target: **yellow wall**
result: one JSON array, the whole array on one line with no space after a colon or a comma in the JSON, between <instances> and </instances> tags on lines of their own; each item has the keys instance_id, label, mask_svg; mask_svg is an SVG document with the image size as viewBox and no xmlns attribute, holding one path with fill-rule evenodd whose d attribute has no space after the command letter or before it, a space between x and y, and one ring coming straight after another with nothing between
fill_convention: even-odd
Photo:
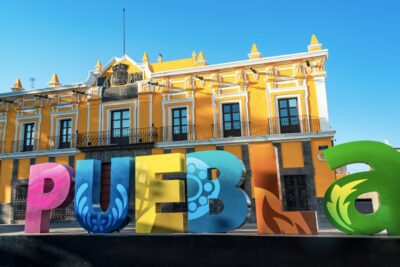
<instances>
[{"instance_id":1,"label":"yellow wall","mask_svg":"<svg viewBox=\"0 0 400 267\"><path fill-rule=\"evenodd\" d=\"M335 180L335 172L331 171L326 161L322 161L318 159L318 155L321 151L319 150L319 146L326 146L331 147L333 142L329 139L317 139L311 141L312 151L312 159L315 171L315 183L316 193L317 197L324 197L325 193L327 189Z\"/></svg>"},{"instance_id":2,"label":"yellow wall","mask_svg":"<svg viewBox=\"0 0 400 267\"><path fill-rule=\"evenodd\" d=\"M18 174L17 178L20 180L24 180L29 178L30 168L30 161L29 157L28 159L22 158L24 159L19 159L18 164Z\"/></svg>"},{"instance_id":3,"label":"yellow wall","mask_svg":"<svg viewBox=\"0 0 400 267\"><path fill-rule=\"evenodd\" d=\"M13 165L13 159L5 159L1 160L1 169L0 190L0 203L10 203L11 197L11 184Z\"/></svg>"},{"instance_id":4,"label":"yellow wall","mask_svg":"<svg viewBox=\"0 0 400 267\"><path fill-rule=\"evenodd\" d=\"M285 142L281 143L282 157L282 162L283 168L299 168L304 167L304 162L303 151L302 142L298 141L299 142Z\"/></svg>"},{"instance_id":5,"label":"yellow wall","mask_svg":"<svg viewBox=\"0 0 400 267\"><path fill-rule=\"evenodd\" d=\"M240 145L228 145L224 146L224 151L225 151L229 152L233 154L241 160L242 160L242 150Z\"/></svg>"}]
</instances>

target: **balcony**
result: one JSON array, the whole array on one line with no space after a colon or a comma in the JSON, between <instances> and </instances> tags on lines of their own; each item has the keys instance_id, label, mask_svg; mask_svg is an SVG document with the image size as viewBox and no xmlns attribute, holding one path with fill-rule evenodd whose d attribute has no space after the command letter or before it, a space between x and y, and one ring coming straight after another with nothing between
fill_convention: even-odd
<instances>
[{"instance_id":1,"label":"balcony","mask_svg":"<svg viewBox=\"0 0 400 267\"><path fill-rule=\"evenodd\" d=\"M159 141L158 128L142 128L138 129L129 129L117 132L107 131L96 132L78 133L76 141L76 147L81 148L88 148L108 146L119 146L141 144L148 144Z\"/></svg>"},{"instance_id":2,"label":"balcony","mask_svg":"<svg viewBox=\"0 0 400 267\"><path fill-rule=\"evenodd\" d=\"M195 136L194 133L196 132L195 127L195 125L181 125L179 126L173 126L161 127L160 130L160 135L162 135L162 141L180 141L191 140L195 140Z\"/></svg>"},{"instance_id":3,"label":"balcony","mask_svg":"<svg viewBox=\"0 0 400 267\"><path fill-rule=\"evenodd\" d=\"M330 126L326 119L317 117L307 116L299 116L295 117L290 117L282 118L276 117L268 118L267 123L259 125L250 125L250 133L252 136L269 135L285 134L298 133L311 133L326 132L331 131Z\"/></svg>"},{"instance_id":4,"label":"balcony","mask_svg":"<svg viewBox=\"0 0 400 267\"><path fill-rule=\"evenodd\" d=\"M60 149L75 148L76 140L76 136L75 134L71 134L69 135L63 135L51 136L47 139L49 139L49 149Z\"/></svg>"},{"instance_id":5,"label":"balcony","mask_svg":"<svg viewBox=\"0 0 400 267\"><path fill-rule=\"evenodd\" d=\"M47 140L37 139L32 139L9 141L4 141L3 153L26 152L44 150L64 149L77 148L82 149L115 146L138 145L151 145L155 142L170 142L223 139L228 138L253 137L259 136L286 135L304 133L317 133L330 132L331 130L328 122L323 118L307 116L298 116L300 117L278 118L280 117L269 118L262 123L244 122L227 122L219 124L212 124L209 126L186 125L157 128L123 129L125 130L81 133L61 136L50 136Z\"/></svg>"},{"instance_id":6,"label":"balcony","mask_svg":"<svg viewBox=\"0 0 400 267\"><path fill-rule=\"evenodd\" d=\"M22 140L15 140L11 142L11 150L15 152L23 152L36 151L43 147L43 142L40 141L40 139L24 139Z\"/></svg>"}]
</instances>

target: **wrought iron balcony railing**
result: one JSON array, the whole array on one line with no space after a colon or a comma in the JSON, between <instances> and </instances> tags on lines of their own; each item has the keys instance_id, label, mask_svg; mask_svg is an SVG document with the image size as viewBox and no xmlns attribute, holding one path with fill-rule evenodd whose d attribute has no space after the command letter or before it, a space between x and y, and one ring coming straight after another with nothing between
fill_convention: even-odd
<instances>
[{"instance_id":1,"label":"wrought iron balcony railing","mask_svg":"<svg viewBox=\"0 0 400 267\"><path fill-rule=\"evenodd\" d=\"M250 125L250 135L254 136L267 135L271 135L293 133L301 133L322 132L331 131L330 126L326 119L317 117L307 116L298 116L294 117L273 117L268 119L266 123L254 124Z\"/></svg>"},{"instance_id":2,"label":"wrought iron balcony railing","mask_svg":"<svg viewBox=\"0 0 400 267\"><path fill-rule=\"evenodd\" d=\"M194 125L180 125L178 126L173 126L161 127L160 130L160 134L163 136L162 141L178 141L191 140L195 140L196 138L195 134L196 130L196 126Z\"/></svg>"},{"instance_id":3,"label":"wrought iron balcony railing","mask_svg":"<svg viewBox=\"0 0 400 267\"><path fill-rule=\"evenodd\" d=\"M243 136L249 136L248 132L250 123L245 121L236 121L232 122L227 122L216 124L212 124L211 127L213 131L213 137L216 138L238 137Z\"/></svg>"},{"instance_id":4,"label":"wrought iron balcony railing","mask_svg":"<svg viewBox=\"0 0 400 267\"><path fill-rule=\"evenodd\" d=\"M49 142L49 149L59 149L74 148L76 144L76 136L75 134L71 134L69 135L63 135L51 136L48 138Z\"/></svg>"},{"instance_id":5,"label":"wrought iron balcony railing","mask_svg":"<svg viewBox=\"0 0 400 267\"><path fill-rule=\"evenodd\" d=\"M85 147L97 147L102 146L121 145L125 145L145 143L150 143L159 141L159 136L157 128L142 128L138 129L124 129L120 130L95 132L79 133L77 134L76 147L80 148Z\"/></svg>"},{"instance_id":6,"label":"wrought iron balcony railing","mask_svg":"<svg viewBox=\"0 0 400 267\"><path fill-rule=\"evenodd\" d=\"M4 141L3 153L18 152L22 152L57 149L93 147L119 145L124 145L159 142L161 141L166 142L200 140L208 140L234 137L263 136L293 133L311 133L326 132L331 130L328 122L325 118L321 118L309 116L299 116L297 117L274 117L262 122L228 122L206 126L189 125L171 126L159 128L121 129L110 131L80 133L63 136L51 136L44 140L40 139L30 139L10 141Z\"/></svg>"},{"instance_id":7,"label":"wrought iron balcony railing","mask_svg":"<svg viewBox=\"0 0 400 267\"><path fill-rule=\"evenodd\" d=\"M42 148L46 146L45 142L44 144L40 139L24 139L20 140L15 140L11 142L11 150L15 152L23 152L36 151L40 149L38 148Z\"/></svg>"}]
</instances>

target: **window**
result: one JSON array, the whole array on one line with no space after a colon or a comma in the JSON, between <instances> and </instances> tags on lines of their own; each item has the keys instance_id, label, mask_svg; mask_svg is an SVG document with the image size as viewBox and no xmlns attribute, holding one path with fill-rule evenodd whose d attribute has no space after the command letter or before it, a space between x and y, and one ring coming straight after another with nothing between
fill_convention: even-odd
<instances>
[{"instance_id":1,"label":"window","mask_svg":"<svg viewBox=\"0 0 400 267\"><path fill-rule=\"evenodd\" d=\"M15 187L15 192L13 204L13 220L18 221L25 220L26 212L26 204L27 198L28 184L17 184ZM52 210L50 213L50 218L52 222L57 221L68 221L75 220L75 215L73 202L66 206L62 206Z\"/></svg>"},{"instance_id":2,"label":"window","mask_svg":"<svg viewBox=\"0 0 400 267\"><path fill-rule=\"evenodd\" d=\"M27 123L25 124L24 125L24 129L23 142L22 151L33 151L34 147L35 137L35 123Z\"/></svg>"},{"instance_id":3,"label":"window","mask_svg":"<svg viewBox=\"0 0 400 267\"><path fill-rule=\"evenodd\" d=\"M297 98L289 98L287 99L279 99L279 117L280 127L281 133L291 133L300 132L300 126L298 114L298 109Z\"/></svg>"},{"instance_id":4,"label":"window","mask_svg":"<svg viewBox=\"0 0 400 267\"><path fill-rule=\"evenodd\" d=\"M26 184L19 184L15 186L15 192L13 206L13 220L25 220L26 208L26 201L27 197L28 185Z\"/></svg>"},{"instance_id":5,"label":"window","mask_svg":"<svg viewBox=\"0 0 400 267\"><path fill-rule=\"evenodd\" d=\"M296 211L307 210L309 209L308 204L308 197L307 190L306 179L305 175L284 175L284 181L286 197L286 209L290 211Z\"/></svg>"},{"instance_id":6,"label":"window","mask_svg":"<svg viewBox=\"0 0 400 267\"><path fill-rule=\"evenodd\" d=\"M187 120L187 109L185 108L177 108L172 110L173 119L172 124L172 137L173 141L186 140L187 140L188 129Z\"/></svg>"},{"instance_id":7,"label":"window","mask_svg":"<svg viewBox=\"0 0 400 267\"><path fill-rule=\"evenodd\" d=\"M237 136L241 136L241 124L240 117L239 104L237 103L231 103L227 104L223 104L222 109L223 107L223 136L226 137Z\"/></svg>"},{"instance_id":8,"label":"window","mask_svg":"<svg viewBox=\"0 0 400 267\"><path fill-rule=\"evenodd\" d=\"M116 111L112 111L111 118L111 141L110 139L111 144L128 144L129 142L130 128L130 117L129 110L118 110Z\"/></svg>"},{"instance_id":9,"label":"window","mask_svg":"<svg viewBox=\"0 0 400 267\"><path fill-rule=\"evenodd\" d=\"M70 119L64 119L60 121L60 127L59 144L59 148L69 148L71 147L72 131L72 120Z\"/></svg>"}]
</instances>

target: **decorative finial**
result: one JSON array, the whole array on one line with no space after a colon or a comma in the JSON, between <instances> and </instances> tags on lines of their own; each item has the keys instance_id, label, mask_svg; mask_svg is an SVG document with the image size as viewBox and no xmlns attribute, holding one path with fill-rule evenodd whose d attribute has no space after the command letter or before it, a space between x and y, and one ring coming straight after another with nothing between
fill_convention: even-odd
<instances>
[{"instance_id":1,"label":"decorative finial","mask_svg":"<svg viewBox=\"0 0 400 267\"><path fill-rule=\"evenodd\" d=\"M101 71L103 67L100 60L98 60L96 64L95 69L97 71Z\"/></svg>"},{"instance_id":2,"label":"decorative finial","mask_svg":"<svg viewBox=\"0 0 400 267\"><path fill-rule=\"evenodd\" d=\"M258 49L255 43L254 42L251 48L250 54L248 54L249 59L254 59L261 58L261 54Z\"/></svg>"},{"instance_id":3,"label":"decorative finial","mask_svg":"<svg viewBox=\"0 0 400 267\"><path fill-rule=\"evenodd\" d=\"M195 62L196 60L197 55L195 50L193 50L192 55L192 61Z\"/></svg>"},{"instance_id":4,"label":"decorative finial","mask_svg":"<svg viewBox=\"0 0 400 267\"><path fill-rule=\"evenodd\" d=\"M149 57L147 52L144 52L142 59L142 62L145 63L149 63Z\"/></svg>"},{"instance_id":5,"label":"decorative finial","mask_svg":"<svg viewBox=\"0 0 400 267\"><path fill-rule=\"evenodd\" d=\"M164 62L163 61L163 57L161 53L159 53L158 59L158 63Z\"/></svg>"},{"instance_id":6,"label":"decorative finial","mask_svg":"<svg viewBox=\"0 0 400 267\"><path fill-rule=\"evenodd\" d=\"M322 49L322 44L320 44L315 34L312 34L311 41L310 39L310 44L308 46L308 50L309 52L314 51L318 51Z\"/></svg>"},{"instance_id":7,"label":"decorative finial","mask_svg":"<svg viewBox=\"0 0 400 267\"><path fill-rule=\"evenodd\" d=\"M53 87L59 86L60 84L58 76L55 72L51 78L52 79L48 82L48 86Z\"/></svg>"},{"instance_id":8,"label":"decorative finial","mask_svg":"<svg viewBox=\"0 0 400 267\"><path fill-rule=\"evenodd\" d=\"M205 59L205 57L202 51L200 51L198 55L196 62L195 60L195 65L198 66L202 66L207 65L207 63Z\"/></svg>"},{"instance_id":9,"label":"decorative finial","mask_svg":"<svg viewBox=\"0 0 400 267\"><path fill-rule=\"evenodd\" d=\"M24 89L22 85L22 83L20 79L18 78L15 82L12 88L10 89L14 92L23 91Z\"/></svg>"}]
</instances>

